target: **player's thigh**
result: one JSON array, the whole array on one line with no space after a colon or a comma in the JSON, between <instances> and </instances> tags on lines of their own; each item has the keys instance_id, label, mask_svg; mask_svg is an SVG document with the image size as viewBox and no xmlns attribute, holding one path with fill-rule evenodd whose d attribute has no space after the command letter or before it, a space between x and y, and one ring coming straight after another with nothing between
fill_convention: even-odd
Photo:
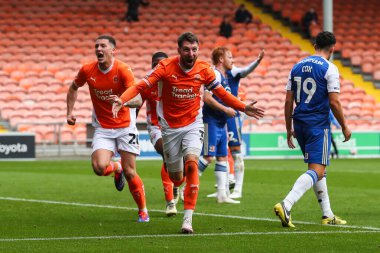
<instances>
[{"instance_id":1,"label":"player's thigh","mask_svg":"<svg viewBox=\"0 0 380 253\"><path fill-rule=\"evenodd\" d=\"M305 133L307 136L305 147L305 162L310 163L308 164L314 163L324 165L329 165L329 160L331 141L331 133L330 129L326 128L327 129L319 128L306 129Z\"/></svg>"},{"instance_id":2,"label":"player's thigh","mask_svg":"<svg viewBox=\"0 0 380 253\"><path fill-rule=\"evenodd\" d=\"M182 153L185 158L188 155L193 155L199 158L202 148L204 137L204 128L203 124L196 124L191 128L184 132L183 138L182 141Z\"/></svg>"},{"instance_id":3,"label":"player's thigh","mask_svg":"<svg viewBox=\"0 0 380 253\"><path fill-rule=\"evenodd\" d=\"M215 124L209 123L204 123L204 135L203 146L201 154L204 156L209 156L213 157L216 155L217 135L217 128Z\"/></svg>"},{"instance_id":4,"label":"player's thigh","mask_svg":"<svg viewBox=\"0 0 380 253\"><path fill-rule=\"evenodd\" d=\"M162 138L161 129L157 126L148 126L148 131L150 138L150 140L153 146L155 146L156 142L160 139Z\"/></svg>"},{"instance_id":5,"label":"player's thigh","mask_svg":"<svg viewBox=\"0 0 380 253\"><path fill-rule=\"evenodd\" d=\"M92 145L92 153L91 157L92 159L92 166L94 170L99 171L105 169L109 165L110 161L116 150L116 141L115 137L109 129L106 129L97 127L95 128L93 140Z\"/></svg>"},{"instance_id":6,"label":"player's thigh","mask_svg":"<svg viewBox=\"0 0 380 253\"><path fill-rule=\"evenodd\" d=\"M172 129L168 129L162 132L163 146L164 159L169 172L174 173L174 172L183 171L183 162L182 147L182 143L183 133Z\"/></svg>"},{"instance_id":7,"label":"player's thigh","mask_svg":"<svg viewBox=\"0 0 380 253\"><path fill-rule=\"evenodd\" d=\"M232 117L227 119L228 138L229 142L228 143L229 146L240 146L242 142L241 130L240 121L239 117Z\"/></svg>"},{"instance_id":8,"label":"player's thigh","mask_svg":"<svg viewBox=\"0 0 380 253\"><path fill-rule=\"evenodd\" d=\"M301 150L304 156L305 154L305 150L306 140L307 136L305 136L304 129L305 128L301 125L298 125L294 123L293 125L295 137Z\"/></svg>"},{"instance_id":9,"label":"player's thigh","mask_svg":"<svg viewBox=\"0 0 380 253\"><path fill-rule=\"evenodd\" d=\"M112 133L111 129L106 129L98 127L96 127L94 133L92 144L92 151L93 153L98 150L103 149L108 150L114 153L115 153L116 149L116 136Z\"/></svg>"},{"instance_id":10,"label":"player's thigh","mask_svg":"<svg viewBox=\"0 0 380 253\"><path fill-rule=\"evenodd\" d=\"M116 135L117 149L120 151L124 151L137 155L141 154L140 153L139 136L137 128L135 126L131 126L126 128L114 129Z\"/></svg>"},{"instance_id":11,"label":"player's thigh","mask_svg":"<svg viewBox=\"0 0 380 253\"><path fill-rule=\"evenodd\" d=\"M215 156L220 157L227 157L228 153L228 145L227 131L225 127L218 129L216 152Z\"/></svg>"}]
</instances>

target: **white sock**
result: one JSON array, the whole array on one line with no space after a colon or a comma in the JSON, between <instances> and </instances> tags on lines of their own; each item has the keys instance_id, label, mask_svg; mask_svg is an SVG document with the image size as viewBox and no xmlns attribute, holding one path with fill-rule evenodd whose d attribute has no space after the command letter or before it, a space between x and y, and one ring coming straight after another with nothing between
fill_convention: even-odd
<instances>
[{"instance_id":1,"label":"white sock","mask_svg":"<svg viewBox=\"0 0 380 253\"><path fill-rule=\"evenodd\" d=\"M285 208L289 211L290 211L292 207L303 195L307 190L309 190L318 179L318 177L317 173L313 170L309 170L300 176L296 181L292 189L285 198L283 202L284 202Z\"/></svg>"},{"instance_id":2,"label":"white sock","mask_svg":"<svg viewBox=\"0 0 380 253\"><path fill-rule=\"evenodd\" d=\"M207 160L202 157L200 157L198 163L198 175L201 176L204 171L205 171L209 164Z\"/></svg>"},{"instance_id":3,"label":"white sock","mask_svg":"<svg viewBox=\"0 0 380 253\"><path fill-rule=\"evenodd\" d=\"M240 194L242 193L243 182L244 178L244 171L245 167L242 153L234 153L236 154L232 154L234 161L235 180L235 183L234 192Z\"/></svg>"},{"instance_id":4,"label":"white sock","mask_svg":"<svg viewBox=\"0 0 380 253\"><path fill-rule=\"evenodd\" d=\"M217 161L215 164L215 174L217 186L217 195L218 197L222 197L226 195L227 175L228 177L227 168L227 162Z\"/></svg>"},{"instance_id":5,"label":"white sock","mask_svg":"<svg viewBox=\"0 0 380 253\"><path fill-rule=\"evenodd\" d=\"M194 210L190 209L185 209L184 211L184 215L183 219L189 218L192 219L192 217Z\"/></svg>"},{"instance_id":6,"label":"white sock","mask_svg":"<svg viewBox=\"0 0 380 253\"><path fill-rule=\"evenodd\" d=\"M327 187L326 178L327 177L323 177L323 178L314 184L313 188L318 201L322 211L322 215L327 217L332 218L334 215L331 209L330 204Z\"/></svg>"}]
</instances>

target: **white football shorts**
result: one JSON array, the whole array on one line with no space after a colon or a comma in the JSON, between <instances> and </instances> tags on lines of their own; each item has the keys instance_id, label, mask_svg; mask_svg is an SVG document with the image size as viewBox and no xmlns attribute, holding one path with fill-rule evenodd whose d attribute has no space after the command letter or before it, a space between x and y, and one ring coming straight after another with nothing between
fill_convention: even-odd
<instances>
[{"instance_id":1,"label":"white football shorts","mask_svg":"<svg viewBox=\"0 0 380 253\"><path fill-rule=\"evenodd\" d=\"M166 128L162 130L164 157L168 170L168 171L173 172L183 171L183 159L186 155L190 154L195 155L199 157L202 149L204 132L204 128L203 123L197 121L189 125L181 128Z\"/></svg>"},{"instance_id":2,"label":"white football shorts","mask_svg":"<svg viewBox=\"0 0 380 253\"><path fill-rule=\"evenodd\" d=\"M93 152L99 149L104 149L109 150L113 152L120 150L129 152L138 155L140 154L139 138L138 133L136 126L130 126L125 128L109 129L99 127L95 127L95 130L92 145L92 152Z\"/></svg>"},{"instance_id":3,"label":"white football shorts","mask_svg":"<svg viewBox=\"0 0 380 253\"><path fill-rule=\"evenodd\" d=\"M161 129L159 126L149 125L148 123L147 129L150 136L150 140L153 146L155 146L156 142L161 138L162 138Z\"/></svg>"}]
</instances>

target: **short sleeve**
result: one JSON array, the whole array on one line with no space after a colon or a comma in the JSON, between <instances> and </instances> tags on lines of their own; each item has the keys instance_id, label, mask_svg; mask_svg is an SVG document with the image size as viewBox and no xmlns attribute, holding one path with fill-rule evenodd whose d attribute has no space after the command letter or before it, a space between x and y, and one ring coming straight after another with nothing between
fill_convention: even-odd
<instances>
[{"instance_id":1,"label":"short sleeve","mask_svg":"<svg viewBox=\"0 0 380 253\"><path fill-rule=\"evenodd\" d=\"M130 66L126 65L124 66L123 66L121 70L121 74L125 84L126 88L130 87L134 85L135 81L134 75Z\"/></svg>"},{"instance_id":2,"label":"short sleeve","mask_svg":"<svg viewBox=\"0 0 380 253\"><path fill-rule=\"evenodd\" d=\"M86 72L84 67L83 65L77 74L74 81L76 86L81 87L87 82L87 77Z\"/></svg>"},{"instance_id":3,"label":"short sleeve","mask_svg":"<svg viewBox=\"0 0 380 253\"><path fill-rule=\"evenodd\" d=\"M327 88L328 92L335 92L340 93L340 88L339 73L337 68L333 63L332 65L330 62L329 67L326 73L325 78L327 82Z\"/></svg>"},{"instance_id":4,"label":"short sleeve","mask_svg":"<svg viewBox=\"0 0 380 253\"><path fill-rule=\"evenodd\" d=\"M215 73L213 68L211 66L207 68L206 68L204 72L203 71L204 75L205 84L204 82L205 87L209 90L213 90L215 88L219 85L220 85L220 82L217 81Z\"/></svg>"},{"instance_id":5,"label":"short sleeve","mask_svg":"<svg viewBox=\"0 0 380 253\"><path fill-rule=\"evenodd\" d=\"M143 79L148 85L150 87L154 87L152 86L157 85L158 82L164 78L166 72L165 67L161 62L157 65L157 66L148 73Z\"/></svg>"}]
</instances>

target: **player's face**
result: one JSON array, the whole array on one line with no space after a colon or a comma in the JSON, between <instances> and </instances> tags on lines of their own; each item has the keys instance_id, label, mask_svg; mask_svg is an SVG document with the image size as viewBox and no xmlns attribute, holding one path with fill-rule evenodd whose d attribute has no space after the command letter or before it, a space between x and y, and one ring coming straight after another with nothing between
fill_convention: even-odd
<instances>
[{"instance_id":1,"label":"player's face","mask_svg":"<svg viewBox=\"0 0 380 253\"><path fill-rule=\"evenodd\" d=\"M162 60L166 58L164 57L159 57L152 60L152 70L155 66L156 68L156 65Z\"/></svg>"},{"instance_id":2,"label":"player's face","mask_svg":"<svg viewBox=\"0 0 380 253\"><path fill-rule=\"evenodd\" d=\"M99 39L95 41L95 53L97 57L99 63L102 64L108 63L112 62L113 56L114 58L114 53L115 49L111 43L106 39Z\"/></svg>"},{"instance_id":3,"label":"player's face","mask_svg":"<svg viewBox=\"0 0 380 253\"><path fill-rule=\"evenodd\" d=\"M181 65L187 69L188 69L192 68L198 56L199 52L199 46L197 42L193 42L193 43L186 41L185 40L180 48L178 48L178 52L180 56L180 61Z\"/></svg>"},{"instance_id":4,"label":"player's face","mask_svg":"<svg viewBox=\"0 0 380 253\"><path fill-rule=\"evenodd\" d=\"M226 70L231 70L233 65L234 59L233 61L232 53L230 51L226 51L223 58L223 65Z\"/></svg>"}]
</instances>

